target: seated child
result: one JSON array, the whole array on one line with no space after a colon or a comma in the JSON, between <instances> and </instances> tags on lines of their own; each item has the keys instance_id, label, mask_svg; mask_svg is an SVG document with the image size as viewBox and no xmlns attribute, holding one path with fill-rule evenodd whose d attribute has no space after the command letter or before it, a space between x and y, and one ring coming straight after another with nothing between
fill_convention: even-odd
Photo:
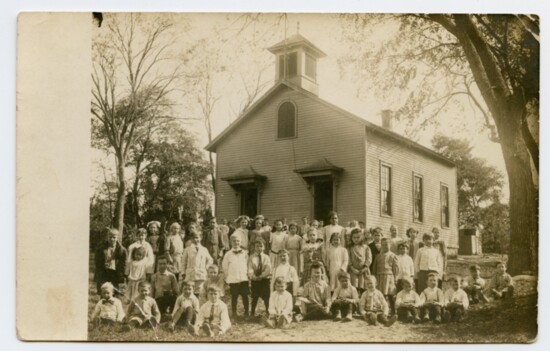
<instances>
[{"instance_id":1,"label":"seated child","mask_svg":"<svg viewBox=\"0 0 550 351\"><path fill-rule=\"evenodd\" d=\"M366 290L362 295L359 304L359 312L364 319L371 325L376 325L378 321L388 327L394 324L396 320L395 316L388 318L389 306L384 296L380 291L376 289L376 278L371 275L366 277Z\"/></svg>"},{"instance_id":2,"label":"seated child","mask_svg":"<svg viewBox=\"0 0 550 351\"><path fill-rule=\"evenodd\" d=\"M419 296L413 288L413 279L410 277L403 277L401 280L401 284L402 290L397 294L395 303L396 307L397 316L399 320L405 323L420 323L419 313L418 309L421 305L421 301Z\"/></svg>"},{"instance_id":3,"label":"seated child","mask_svg":"<svg viewBox=\"0 0 550 351\"><path fill-rule=\"evenodd\" d=\"M437 276L436 272L428 274L426 285L428 286L420 293L421 310L422 320L425 322L431 319L437 323L441 323L442 319L442 310L445 305L445 301L443 291L437 287Z\"/></svg>"},{"instance_id":4,"label":"seated child","mask_svg":"<svg viewBox=\"0 0 550 351\"><path fill-rule=\"evenodd\" d=\"M338 275L339 284L333 292L331 309L330 308L334 321L342 320L344 322L352 321L352 314L356 309L356 305L359 299L358 293L356 288L350 284L350 275L346 272L340 272Z\"/></svg>"},{"instance_id":5,"label":"seated child","mask_svg":"<svg viewBox=\"0 0 550 351\"><path fill-rule=\"evenodd\" d=\"M130 326L137 328L138 327L147 327L149 326L155 329L161 318L161 314L155 300L149 296L151 291L151 286L149 282L141 281L138 286L139 295L132 300L129 304L126 317L129 321Z\"/></svg>"},{"instance_id":6,"label":"seated child","mask_svg":"<svg viewBox=\"0 0 550 351\"><path fill-rule=\"evenodd\" d=\"M224 278L223 274L219 273L219 267L216 265L210 265L207 269L207 277L200 289L199 296L199 301L202 305L208 300L207 291L210 286L216 286L220 291L220 298L223 302L224 298L224 294L225 286Z\"/></svg>"},{"instance_id":7,"label":"seated child","mask_svg":"<svg viewBox=\"0 0 550 351\"><path fill-rule=\"evenodd\" d=\"M461 289L460 286L459 278L455 277L452 277L447 280L450 284L451 288L445 291L444 295L445 301L445 311L444 316L446 321L460 322L465 312L469 305L469 300L467 295L464 290Z\"/></svg>"},{"instance_id":8,"label":"seated child","mask_svg":"<svg viewBox=\"0 0 550 351\"><path fill-rule=\"evenodd\" d=\"M199 301L193 293L194 287L193 283L184 281L182 285L182 291L181 295L177 297L172 315L172 320L169 325L169 330L174 331L176 326L180 325L184 327L192 334L194 334L194 326L196 319L196 315L199 310Z\"/></svg>"},{"instance_id":9,"label":"seated child","mask_svg":"<svg viewBox=\"0 0 550 351\"><path fill-rule=\"evenodd\" d=\"M254 247L254 253L250 255L248 263L248 276L251 281L251 295L252 299L251 304L251 316L254 317L258 301L261 298L264 304L266 312L269 310L270 290L271 264L271 260L269 256L264 253L265 247L265 241L261 238L259 238L253 243Z\"/></svg>"},{"instance_id":10,"label":"seated child","mask_svg":"<svg viewBox=\"0 0 550 351\"><path fill-rule=\"evenodd\" d=\"M480 275L481 269L479 265L475 264L475 265L470 266L469 270L471 275L463 281L463 290L468 294L469 300L471 304L476 304L480 302L489 302L483 291L485 289L486 283L484 279Z\"/></svg>"},{"instance_id":11,"label":"seated child","mask_svg":"<svg viewBox=\"0 0 550 351\"><path fill-rule=\"evenodd\" d=\"M310 280L304 285L301 300L301 314L304 320L318 320L330 318L331 295L330 288L326 280L323 279L324 273L324 268L320 262L313 262L310 267Z\"/></svg>"},{"instance_id":12,"label":"seated child","mask_svg":"<svg viewBox=\"0 0 550 351\"><path fill-rule=\"evenodd\" d=\"M223 335L231 326L231 322L229 318L227 306L224 302L219 299L220 295L219 289L215 286L210 286L207 291L208 297L208 301L200 307L194 332L195 336L197 333L197 328L204 335L210 337L214 335Z\"/></svg>"},{"instance_id":13,"label":"seated child","mask_svg":"<svg viewBox=\"0 0 550 351\"><path fill-rule=\"evenodd\" d=\"M496 265L497 270L495 274L491 280L489 284L488 290L491 296L495 299L508 299L513 297L514 291L514 284L512 278L506 271L506 265L504 262L500 262Z\"/></svg>"},{"instance_id":14,"label":"seated child","mask_svg":"<svg viewBox=\"0 0 550 351\"><path fill-rule=\"evenodd\" d=\"M282 277L277 277L274 282L275 290L271 294L269 304L269 316L263 321L267 326L273 328L285 328L292 322L293 302L292 296L286 289L286 280Z\"/></svg>"},{"instance_id":15,"label":"seated child","mask_svg":"<svg viewBox=\"0 0 550 351\"><path fill-rule=\"evenodd\" d=\"M97 303L91 316L91 320L94 325L111 325L118 322L122 322L125 315L121 301L117 298L113 297L114 287L110 282L103 283L100 288L102 298Z\"/></svg>"},{"instance_id":16,"label":"seated child","mask_svg":"<svg viewBox=\"0 0 550 351\"><path fill-rule=\"evenodd\" d=\"M157 260L158 271L151 276L151 284L152 288L151 295L156 301L162 315L173 311L175 301L179 293L179 289L175 275L167 270L167 266L168 262L166 256L160 256Z\"/></svg>"}]
</instances>

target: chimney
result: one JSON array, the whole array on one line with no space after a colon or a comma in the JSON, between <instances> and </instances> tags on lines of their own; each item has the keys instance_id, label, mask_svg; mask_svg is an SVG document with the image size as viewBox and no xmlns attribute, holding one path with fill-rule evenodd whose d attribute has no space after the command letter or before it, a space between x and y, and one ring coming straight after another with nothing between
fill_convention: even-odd
<instances>
[{"instance_id":1,"label":"chimney","mask_svg":"<svg viewBox=\"0 0 550 351\"><path fill-rule=\"evenodd\" d=\"M392 130L393 124L392 115L392 111L388 109L386 109L381 111L381 117L382 127L389 130Z\"/></svg>"}]
</instances>

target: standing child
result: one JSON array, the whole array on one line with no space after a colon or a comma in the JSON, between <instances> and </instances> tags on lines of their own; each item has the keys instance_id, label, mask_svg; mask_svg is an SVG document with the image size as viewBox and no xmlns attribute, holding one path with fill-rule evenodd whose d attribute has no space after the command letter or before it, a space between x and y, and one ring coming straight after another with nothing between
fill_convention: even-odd
<instances>
[{"instance_id":1,"label":"standing child","mask_svg":"<svg viewBox=\"0 0 550 351\"><path fill-rule=\"evenodd\" d=\"M207 291L210 286L215 286L219 289L220 293L220 298L223 302L225 286L224 277L219 271L219 267L216 265L210 265L207 269L207 278L202 285L200 289L199 296L199 300L201 304L205 303L208 299Z\"/></svg>"},{"instance_id":2,"label":"standing child","mask_svg":"<svg viewBox=\"0 0 550 351\"><path fill-rule=\"evenodd\" d=\"M302 223L299 228L298 233L301 237L305 239L308 231L310 227L309 222L309 220L307 216L303 216L305 217L302 217Z\"/></svg>"},{"instance_id":3,"label":"standing child","mask_svg":"<svg viewBox=\"0 0 550 351\"><path fill-rule=\"evenodd\" d=\"M95 269L94 276L98 294L101 294L101 288L105 282L110 282L117 290L125 281L126 267L128 259L128 255L127 251L118 241L118 237L119 233L117 229L110 229L108 233L108 240L99 246L95 253Z\"/></svg>"},{"instance_id":4,"label":"standing child","mask_svg":"<svg viewBox=\"0 0 550 351\"><path fill-rule=\"evenodd\" d=\"M490 295L495 299L511 299L514 294L514 284L511 276L506 271L506 264L503 262L498 262L496 268L496 272L489 284L488 289Z\"/></svg>"},{"instance_id":5,"label":"standing child","mask_svg":"<svg viewBox=\"0 0 550 351\"><path fill-rule=\"evenodd\" d=\"M283 231L283 224L282 220L274 220L274 232L271 233L270 238L270 245L271 249L270 253L271 265L274 268L278 266L279 262L279 251L283 250L285 246L285 242L287 237L286 231Z\"/></svg>"},{"instance_id":6,"label":"standing child","mask_svg":"<svg viewBox=\"0 0 550 351\"><path fill-rule=\"evenodd\" d=\"M155 329L161 318L161 314L155 300L149 296L151 291L151 284L145 281L141 281L138 286L139 294L130 303L128 307L127 316L130 326L137 328L138 327L150 327Z\"/></svg>"},{"instance_id":7,"label":"standing child","mask_svg":"<svg viewBox=\"0 0 550 351\"><path fill-rule=\"evenodd\" d=\"M102 298L97 303L91 316L91 320L94 325L105 325L109 326L119 322L122 322L125 316L121 301L113 296L114 290L114 286L109 282L105 282L100 288Z\"/></svg>"},{"instance_id":8,"label":"standing child","mask_svg":"<svg viewBox=\"0 0 550 351\"><path fill-rule=\"evenodd\" d=\"M237 229L231 234L230 239L236 236L240 239L241 244L241 248L248 251L249 239L248 226L250 222L249 216L243 215L237 218L235 222L236 222Z\"/></svg>"},{"instance_id":9,"label":"standing child","mask_svg":"<svg viewBox=\"0 0 550 351\"><path fill-rule=\"evenodd\" d=\"M401 240L398 236L398 231L396 226L395 225L391 225L389 229L390 233L390 251L397 255L398 251L398 246L401 241Z\"/></svg>"},{"instance_id":10,"label":"standing child","mask_svg":"<svg viewBox=\"0 0 550 351\"><path fill-rule=\"evenodd\" d=\"M320 264L323 270L323 279L326 279L326 273L322 262L323 254L323 240L317 237L317 230L314 228L309 228L306 237L302 246L303 270L301 280L302 285L304 285L310 280L311 268L312 264L316 263Z\"/></svg>"},{"instance_id":11,"label":"standing child","mask_svg":"<svg viewBox=\"0 0 550 351\"><path fill-rule=\"evenodd\" d=\"M220 292L217 287L213 286L208 288L208 301L200 307L195 328L195 335L198 328L203 335L210 337L214 335L222 335L230 329L231 325L226 304L219 299L220 295Z\"/></svg>"},{"instance_id":12,"label":"standing child","mask_svg":"<svg viewBox=\"0 0 550 351\"><path fill-rule=\"evenodd\" d=\"M206 278L207 274L207 268L214 262L207 249L200 244L201 238L199 233L195 232L191 237L189 246L185 248L182 257L182 268L183 280L192 284L194 284L194 293L198 295L202 284Z\"/></svg>"},{"instance_id":13,"label":"standing child","mask_svg":"<svg viewBox=\"0 0 550 351\"><path fill-rule=\"evenodd\" d=\"M394 324L396 320L395 315L389 318L388 319L389 310L387 302L382 293L376 289L376 279L372 274L366 278L366 289L360 298L359 307L359 312L363 319L371 325L376 325L378 321L388 327Z\"/></svg>"},{"instance_id":14,"label":"standing child","mask_svg":"<svg viewBox=\"0 0 550 351\"><path fill-rule=\"evenodd\" d=\"M176 221L170 225L169 234L166 239L166 248L165 253L169 263L172 267L173 271L178 279L179 275L184 273L183 266L183 261L184 241L180 235L181 227Z\"/></svg>"},{"instance_id":15,"label":"standing child","mask_svg":"<svg viewBox=\"0 0 550 351\"><path fill-rule=\"evenodd\" d=\"M460 289L460 282L458 277L452 277L448 279L451 287L445 291L444 295L445 301L445 306L444 319L447 321L460 322L465 312L469 306L469 302L468 297L464 290Z\"/></svg>"},{"instance_id":16,"label":"standing child","mask_svg":"<svg viewBox=\"0 0 550 351\"><path fill-rule=\"evenodd\" d=\"M330 318L331 294L330 287L327 282L323 280L324 272L324 268L320 262L313 262L310 267L310 275L311 279L306 283L304 285L301 299L301 314L304 320L318 320Z\"/></svg>"},{"instance_id":17,"label":"standing child","mask_svg":"<svg viewBox=\"0 0 550 351\"><path fill-rule=\"evenodd\" d=\"M409 257L410 255L414 262L414 260L418 251L423 245L417 238L418 232L417 230L411 227L407 230L406 234L409 239L408 241L409 249Z\"/></svg>"},{"instance_id":18,"label":"standing child","mask_svg":"<svg viewBox=\"0 0 550 351\"><path fill-rule=\"evenodd\" d=\"M269 302L269 315L264 321L267 326L273 328L285 328L292 322L293 301L293 297L286 289L287 283L283 277L279 276L274 281L275 291L271 294Z\"/></svg>"},{"instance_id":19,"label":"standing child","mask_svg":"<svg viewBox=\"0 0 550 351\"><path fill-rule=\"evenodd\" d=\"M397 293L403 289L403 279L406 278L414 279L415 274L414 267L414 263L412 259L408 254L408 249L409 247L407 242L401 242L398 246L397 262L398 266L399 273L397 277L396 288L397 286Z\"/></svg>"},{"instance_id":20,"label":"standing child","mask_svg":"<svg viewBox=\"0 0 550 351\"><path fill-rule=\"evenodd\" d=\"M271 231L266 231L263 227L264 219L263 215L257 215L254 220L254 229L249 231L249 250L248 248L249 253L254 252L255 247L255 243L258 239L262 239L264 242L264 252L269 256L269 244L271 233Z\"/></svg>"},{"instance_id":21,"label":"standing child","mask_svg":"<svg viewBox=\"0 0 550 351\"><path fill-rule=\"evenodd\" d=\"M337 233L339 237L340 245L344 248L346 247L345 236L345 229L339 225L339 216L334 210L329 213L330 224L324 227L323 228L323 239L325 243L325 249L327 252L331 244L330 240L335 233Z\"/></svg>"},{"instance_id":22,"label":"standing child","mask_svg":"<svg viewBox=\"0 0 550 351\"><path fill-rule=\"evenodd\" d=\"M158 257L159 253L158 241L160 237L159 235L160 227L160 222L156 221L150 221L147 225L148 235L147 240L151 246L155 257Z\"/></svg>"},{"instance_id":23,"label":"standing child","mask_svg":"<svg viewBox=\"0 0 550 351\"><path fill-rule=\"evenodd\" d=\"M421 305L421 301L419 296L413 288L413 279L409 277L402 277L401 282L402 290L397 294L395 303L396 307L396 313L399 320L405 323L413 323L417 324L421 322L419 315L419 310L418 310Z\"/></svg>"},{"instance_id":24,"label":"standing child","mask_svg":"<svg viewBox=\"0 0 550 351\"><path fill-rule=\"evenodd\" d=\"M243 250L241 241L239 235L231 235L231 241L232 249L225 254L222 263L222 269L225 275L226 283L230 286L232 318L237 318L237 305L239 296L241 296L244 309L244 314L245 318L249 316L249 301L248 297L249 289L248 277L247 273L248 267L248 256L246 250ZM218 297L219 299L219 293L217 293Z\"/></svg>"},{"instance_id":25,"label":"standing child","mask_svg":"<svg viewBox=\"0 0 550 351\"><path fill-rule=\"evenodd\" d=\"M381 252L375 259L372 273L376 276L378 283L378 290L380 290L387 300L389 304L391 314L395 313L394 304L394 298L396 291L395 278L400 274L399 270L397 256L389 250L389 240L385 238L381 240Z\"/></svg>"},{"instance_id":26,"label":"standing child","mask_svg":"<svg viewBox=\"0 0 550 351\"><path fill-rule=\"evenodd\" d=\"M422 291L420 295L421 309L422 321L426 322L431 319L437 323L441 323L442 319L442 311L445 305L445 299L442 290L437 287L437 273L433 272L428 274L427 281L427 287Z\"/></svg>"},{"instance_id":27,"label":"standing child","mask_svg":"<svg viewBox=\"0 0 550 351\"><path fill-rule=\"evenodd\" d=\"M139 295L139 284L146 281L146 272L148 264L145 258L145 254L146 250L142 245L138 247L134 247L131 252L131 261L127 267L128 273L128 289L127 293L130 300L132 300Z\"/></svg>"},{"instance_id":28,"label":"standing child","mask_svg":"<svg viewBox=\"0 0 550 351\"><path fill-rule=\"evenodd\" d=\"M365 243L363 234L359 228L354 228L351 233L351 240L352 245L349 249L349 259L350 261L349 268L352 285L357 288L359 295L366 289L366 278L370 273L370 266L372 259L372 255L369 247Z\"/></svg>"},{"instance_id":29,"label":"standing child","mask_svg":"<svg viewBox=\"0 0 550 351\"><path fill-rule=\"evenodd\" d=\"M335 290L338 284L338 280L337 278L339 273L347 271L349 261L349 257L348 252L344 247L340 246L341 242L340 240L341 236L339 232L334 232L330 238L330 246L326 254L326 263L329 275L329 280L331 291Z\"/></svg>"},{"instance_id":30,"label":"standing child","mask_svg":"<svg viewBox=\"0 0 550 351\"><path fill-rule=\"evenodd\" d=\"M359 297L356 288L350 284L350 275L346 272L341 272L338 274L339 286L334 291L332 298L331 312L335 322L341 320L344 322L348 322L352 321L352 313L355 312Z\"/></svg>"},{"instance_id":31,"label":"standing child","mask_svg":"<svg viewBox=\"0 0 550 351\"><path fill-rule=\"evenodd\" d=\"M146 275L148 279L152 274L154 269L155 257L151 245L146 241L147 235L147 230L144 228L139 228L137 234L137 241L133 243L129 246L128 251L130 253L136 248L143 247L144 251L144 255L143 259L145 260ZM127 263L131 265L131 260L133 259L131 255L128 256L130 262Z\"/></svg>"},{"instance_id":32,"label":"standing child","mask_svg":"<svg viewBox=\"0 0 550 351\"><path fill-rule=\"evenodd\" d=\"M447 249L445 241L442 239L440 239L440 229L437 227L433 227L432 232L434 239L433 246L438 249L441 255L442 261L441 271L439 273L438 287L441 289L442 287L442 283L445 278L445 274L447 266Z\"/></svg>"},{"instance_id":33,"label":"standing child","mask_svg":"<svg viewBox=\"0 0 550 351\"><path fill-rule=\"evenodd\" d=\"M382 230L380 227L378 227L374 229L372 233L372 237L373 241L369 244L368 245L371 251L372 260L371 263L370 267L369 267L371 272L373 272L374 264L377 255L381 252L381 248Z\"/></svg>"},{"instance_id":34,"label":"standing child","mask_svg":"<svg viewBox=\"0 0 550 351\"><path fill-rule=\"evenodd\" d=\"M271 260L264 252L265 244L262 238L257 238L254 244L254 253L249 255L248 268L248 276L251 281L251 295L252 299L251 304L251 316L254 317L258 301L261 297L267 312L269 309L270 289L271 265Z\"/></svg>"},{"instance_id":35,"label":"standing child","mask_svg":"<svg viewBox=\"0 0 550 351\"><path fill-rule=\"evenodd\" d=\"M223 254L224 246L224 232L221 227L217 225L215 216L209 220L209 226L204 230L203 245L208 251L214 262L214 264L218 264Z\"/></svg>"},{"instance_id":36,"label":"standing child","mask_svg":"<svg viewBox=\"0 0 550 351\"><path fill-rule=\"evenodd\" d=\"M423 238L424 246L418 249L414 259L415 267L415 272L417 279L417 291L419 294L423 292L427 285L428 275L435 273L436 277L442 270L442 258L439 250L433 247L434 236L430 233L424 233Z\"/></svg>"},{"instance_id":37,"label":"standing child","mask_svg":"<svg viewBox=\"0 0 550 351\"><path fill-rule=\"evenodd\" d=\"M297 296L299 285L299 278L295 268L289 264L289 255L287 251L283 249L284 250L279 251L279 265L273 269L271 285L271 291L274 291L275 285L275 279L279 277L283 278L287 285L287 289L293 296Z\"/></svg>"},{"instance_id":38,"label":"standing child","mask_svg":"<svg viewBox=\"0 0 550 351\"><path fill-rule=\"evenodd\" d=\"M303 240L297 233L299 228L295 222L291 222L288 226L288 235L285 241L284 246L285 250L289 251L289 262L296 270L299 276L301 276L303 269L303 265L301 253Z\"/></svg>"},{"instance_id":39,"label":"standing child","mask_svg":"<svg viewBox=\"0 0 550 351\"><path fill-rule=\"evenodd\" d=\"M180 325L187 329L192 335L194 332L194 325L196 320L196 316L199 310L199 301L193 293L194 284L184 281L182 285L182 294L177 299L172 314L172 319L169 325L169 330L174 331L176 326Z\"/></svg>"},{"instance_id":40,"label":"standing child","mask_svg":"<svg viewBox=\"0 0 550 351\"><path fill-rule=\"evenodd\" d=\"M463 290L468 294L469 300L471 304L476 304L480 302L480 300L483 302L488 302L488 298L484 295L484 291L486 284L485 280L480 276L481 269L479 265L476 264L469 267L470 276L465 279L463 283Z\"/></svg>"},{"instance_id":41,"label":"standing child","mask_svg":"<svg viewBox=\"0 0 550 351\"><path fill-rule=\"evenodd\" d=\"M151 284L152 288L151 295L156 301L162 315L169 312L167 311L173 312L175 302L179 292L177 281L174 274L167 270L167 258L161 255L157 260L158 270L151 278Z\"/></svg>"}]
</instances>

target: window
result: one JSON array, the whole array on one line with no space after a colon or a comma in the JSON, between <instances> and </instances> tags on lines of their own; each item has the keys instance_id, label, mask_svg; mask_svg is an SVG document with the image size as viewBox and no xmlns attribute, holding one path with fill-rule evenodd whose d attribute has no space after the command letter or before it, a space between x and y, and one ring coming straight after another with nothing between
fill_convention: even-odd
<instances>
[{"instance_id":1,"label":"window","mask_svg":"<svg viewBox=\"0 0 550 351\"><path fill-rule=\"evenodd\" d=\"M315 80L316 78L316 62L314 58L310 55L306 54L305 67L305 74L309 77Z\"/></svg>"},{"instance_id":2,"label":"window","mask_svg":"<svg viewBox=\"0 0 550 351\"><path fill-rule=\"evenodd\" d=\"M449 227L450 223L449 214L450 216L449 207L449 191L447 186L442 184L441 187L441 226L447 228Z\"/></svg>"},{"instance_id":3,"label":"window","mask_svg":"<svg viewBox=\"0 0 550 351\"><path fill-rule=\"evenodd\" d=\"M415 174L413 177L413 220L417 222L423 222L423 178L420 176Z\"/></svg>"},{"instance_id":4,"label":"window","mask_svg":"<svg viewBox=\"0 0 550 351\"><path fill-rule=\"evenodd\" d=\"M278 113L278 132L277 137L280 139L288 138L292 138L296 136L296 111L295 107L293 103L287 101L282 104L279 108Z\"/></svg>"},{"instance_id":5,"label":"window","mask_svg":"<svg viewBox=\"0 0 550 351\"><path fill-rule=\"evenodd\" d=\"M380 196L381 204L380 202L381 210L381 215L392 216L392 205L391 182L391 176L392 178L391 171L392 171L391 167L385 164L380 164Z\"/></svg>"},{"instance_id":6,"label":"window","mask_svg":"<svg viewBox=\"0 0 550 351\"><path fill-rule=\"evenodd\" d=\"M285 71L287 72L286 77L292 77L297 75L298 61L297 53L295 52L291 52L293 53L288 53L286 56L287 65L286 66L286 71L285 68L285 55L280 55L279 58L279 79L281 79L285 78Z\"/></svg>"}]
</instances>

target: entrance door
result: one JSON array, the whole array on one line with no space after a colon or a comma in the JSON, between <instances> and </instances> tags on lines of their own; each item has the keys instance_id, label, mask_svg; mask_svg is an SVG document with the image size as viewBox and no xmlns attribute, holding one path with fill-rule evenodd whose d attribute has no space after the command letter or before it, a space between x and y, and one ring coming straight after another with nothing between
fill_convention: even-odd
<instances>
[{"instance_id":1,"label":"entrance door","mask_svg":"<svg viewBox=\"0 0 550 351\"><path fill-rule=\"evenodd\" d=\"M332 179L327 181L318 181L314 183L314 218L319 220L323 220L325 224L329 223L328 213L333 210L333 183Z\"/></svg>"},{"instance_id":2,"label":"entrance door","mask_svg":"<svg viewBox=\"0 0 550 351\"><path fill-rule=\"evenodd\" d=\"M241 214L246 215L253 218L257 215L258 201L258 192L257 188L247 188L242 190L241 191Z\"/></svg>"}]
</instances>

